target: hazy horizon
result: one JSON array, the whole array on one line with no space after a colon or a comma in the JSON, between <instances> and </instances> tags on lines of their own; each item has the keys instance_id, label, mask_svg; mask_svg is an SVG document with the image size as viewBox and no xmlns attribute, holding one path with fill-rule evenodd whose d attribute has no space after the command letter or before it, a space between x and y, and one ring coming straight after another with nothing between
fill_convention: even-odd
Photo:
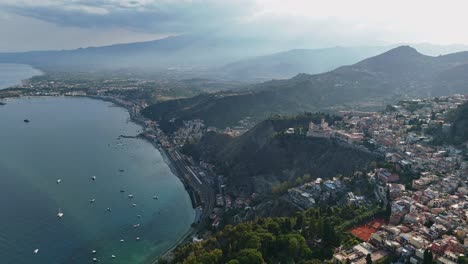
<instances>
[{"instance_id":1,"label":"hazy horizon","mask_svg":"<svg viewBox=\"0 0 468 264\"><path fill-rule=\"evenodd\" d=\"M321 48L339 46L372 46L379 45L429 43L439 45L457 44L468 45L468 37L460 33L468 22L462 11L468 8L468 3L461 1L452 1L449 5L434 1L404 1L380 2L365 0L342 2L335 0L326 2L297 0L287 2L274 0L230 1L199 0L189 1L126 0L70 1L44 0L40 1L24 0L0 0L0 34L8 37L8 41L0 43L0 52L9 52L39 50L61 50L154 40L176 35L212 35L219 38L238 39L252 42L259 41L272 43L280 50L304 48Z\"/></svg>"}]
</instances>

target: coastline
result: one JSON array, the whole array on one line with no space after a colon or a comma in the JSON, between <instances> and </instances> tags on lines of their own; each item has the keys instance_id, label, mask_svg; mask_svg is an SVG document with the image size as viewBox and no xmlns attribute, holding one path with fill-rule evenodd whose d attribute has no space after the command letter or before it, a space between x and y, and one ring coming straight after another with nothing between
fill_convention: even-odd
<instances>
[{"instance_id":1,"label":"coastline","mask_svg":"<svg viewBox=\"0 0 468 264\"><path fill-rule=\"evenodd\" d=\"M169 152L170 150L161 146L159 146L156 140L146 137L142 133L136 136L145 140L151 144L159 151L162 156L164 161L169 167L172 173L180 180L189 196L194 210L195 210L195 218L192 224L187 231L166 250L162 253L148 257L142 264L157 264L161 258L162 259L170 258L171 252L181 245L191 242L191 239L201 228L192 226L201 222L211 210L203 210L205 206L202 201L197 201L196 192L195 194L196 188L190 180L186 178L183 171L178 166ZM131 110L130 106L111 98L96 96L77 96L80 97L84 97L104 101L110 102L127 110L130 117L130 121L136 123L144 128L146 124L145 123L148 119L142 116L138 116ZM208 209L210 206L208 202Z\"/></svg>"},{"instance_id":2,"label":"coastline","mask_svg":"<svg viewBox=\"0 0 468 264\"><path fill-rule=\"evenodd\" d=\"M164 162L168 165L171 171L181 182L184 186L191 200L192 207L195 211L195 218L192 223L196 223L197 213L196 201L194 200L193 196L189 190L191 188L186 181L184 177L174 162L169 156L167 149L158 146L156 142L139 134L136 137L144 140L153 145L159 152L163 158ZM167 249L161 253L155 254L150 254L146 260L141 264L151 264L158 263L158 259L168 257L172 251L182 244L189 242L189 239L199 230L191 225L186 232ZM77 97L88 98L112 103L117 106L126 109L130 117L130 121L144 128L146 119L141 116L137 116L132 112L130 107L117 100L113 100L112 98L108 98L97 96L91 96L85 95L75 96L59 95L63 97ZM55 97L48 95L25 95L21 94L18 96L1 98L3 99L27 97Z\"/></svg>"},{"instance_id":3,"label":"coastline","mask_svg":"<svg viewBox=\"0 0 468 264\"><path fill-rule=\"evenodd\" d=\"M168 150L162 147L159 147L155 141L140 134L136 136L142 139L153 145L160 153L164 161L168 166L173 174L178 178L184 186L191 200L192 206L195 211L197 210L197 202L194 197L190 186L185 179L180 171L178 170L176 165L173 160L169 156ZM156 264L160 258L165 258L169 256L174 249L183 244L189 242L188 239L196 233L197 229L190 225L190 228L176 241L166 250L160 254L154 255L145 260L144 263L151 264ZM111 98L105 98L97 96L72 96L75 97L82 97L109 102L114 104L119 107L126 109L130 117L130 121L135 123L143 127L144 129L146 118L141 117L139 119L131 110L128 106L118 101ZM196 224L197 212L195 218L192 224Z\"/></svg>"},{"instance_id":4,"label":"coastline","mask_svg":"<svg viewBox=\"0 0 468 264\"><path fill-rule=\"evenodd\" d=\"M181 182L184 186L192 202L192 206L196 213L195 218L192 224L196 224L198 217L199 222L204 218L209 211L198 209L201 207L196 200L193 188L190 184L190 181L184 177L184 173L180 170L175 162L171 157L168 149L158 145L156 141L139 134L137 137L145 140L151 144L159 151L162 156L164 161L169 167L171 171ZM194 227L191 225L187 232L185 233L166 250L162 253L148 257L149 258L142 263L149 264L156 264L162 258L168 258L172 252L174 250L179 246L192 241L188 239L190 238L199 231L199 228ZM96 96L71 96L74 97L81 97L110 102L127 110L130 117L130 121L135 123L143 127L144 129L146 118L134 114L129 106L117 100L111 98ZM201 211L199 217L197 211L197 210Z\"/></svg>"}]
</instances>

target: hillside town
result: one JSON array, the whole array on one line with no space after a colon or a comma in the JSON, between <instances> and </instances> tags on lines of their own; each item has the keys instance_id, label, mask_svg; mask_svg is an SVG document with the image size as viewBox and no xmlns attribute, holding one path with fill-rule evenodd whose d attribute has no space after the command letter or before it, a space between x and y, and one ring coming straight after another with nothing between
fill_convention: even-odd
<instances>
[{"instance_id":1,"label":"hillside town","mask_svg":"<svg viewBox=\"0 0 468 264\"><path fill-rule=\"evenodd\" d=\"M303 210L332 202L338 205L357 207L370 207L372 201L381 201L387 204L391 211L388 219L374 219L349 231L362 242L350 248L338 247L331 262L364 264L369 256L376 263L390 258L396 260L392 263L405 263L422 264L430 256L436 263L447 264L456 264L460 258L466 255L468 247L468 187L467 182L468 168L466 146L439 145L433 144L433 136L430 131L435 127L441 127L444 133L448 133L451 124L445 122L445 115L467 101L467 96L455 95L454 96L420 100L403 101L382 112L339 112L343 120L330 125L322 119L319 124L310 122L306 136L313 138L323 138L367 149L382 156L382 162L363 175L373 187L372 191L367 193L363 191L354 192L349 184L349 177L334 177L330 179L317 178L312 181L290 188L287 192L286 199ZM223 192L224 184L222 176L218 176L217 183L216 207L210 217L212 221L212 228L218 229L223 212L236 208L249 208L250 197L233 197ZM201 137L206 130L201 120L184 122L184 126L174 134L174 142L178 144ZM288 128L284 134L295 134L300 129ZM228 134L229 130L216 130Z\"/></svg>"},{"instance_id":2,"label":"hillside town","mask_svg":"<svg viewBox=\"0 0 468 264\"><path fill-rule=\"evenodd\" d=\"M333 258L334 263L366 263L366 259L369 255L374 263L390 255L398 259L397 263L406 263L421 264L429 258L439 264L456 264L460 258L466 255L468 248L468 187L467 183L468 167L466 156L466 144L461 147L431 144L433 136L429 132L433 126L442 127L443 132L447 134L452 124L444 122L444 116L451 110L455 109L467 100L466 96L456 95L454 96L424 100L403 101L382 113L342 112L345 131L336 131L323 121L320 125L310 124L308 136L331 138L335 137L350 143L367 142L367 146L383 153L385 157L386 168L376 168L367 174L370 181L375 183L375 197L379 200L391 203L391 214L388 221L375 225L375 220L355 229L362 232L354 232L363 242L351 248L338 248ZM290 190L288 195L305 208L314 206L316 190L323 186L330 192L342 188L339 179L328 180L321 184L321 178ZM362 201L368 198L348 193L348 202ZM358 134L360 139L355 141Z\"/></svg>"},{"instance_id":3,"label":"hillside town","mask_svg":"<svg viewBox=\"0 0 468 264\"><path fill-rule=\"evenodd\" d=\"M348 111L339 113L343 120L330 124L323 119L318 124L311 122L306 133L306 137L333 140L359 148L365 148L384 157L384 166L374 168L364 175L374 187L372 193L354 193L347 181L348 177L336 177L329 179L317 178L311 181L289 189L286 196L289 201L304 210L332 200L336 204L357 207L368 207L373 199L390 203L391 213L387 221L373 220L350 231L362 242L350 248L338 247L331 262L364 264L369 255L374 263L392 256L400 263L422 264L429 254L437 264L457 264L459 258L466 255L468 247L468 176L467 145L458 146L433 144L433 127L441 127L444 134L449 132L452 124L445 122L445 115L468 100L466 96L456 95L431 99L403 101L389 107L383 112L366 112ZM128 99L119 95L111 95L103 93L71 92L52 94L48 92L36 91L33 95L46 95L87 96L112 101L128 109L133 119L145 126L143 136L163 149L179 170L182 180L191 191L191 195L197 210L197 223L206 217L213 231L218 229L225 212L234 209L249 209L252 197L234 197L224 192L225 184L222 176L212 174L212 165L203 163L197 164L177 150L187 142L198 140L207 132L214 131L238 137L255 124L247 117L236 127L223 130L205 126L202 120L187 120L171 135L164 134L156 122L143 119L139 113L147 105L144 101ZM284 134L298 134L298 128L288 128ZM209 231L202 236L206 238L213 232Z\"/></svg>"},{"instance_id":4,"label":"hillside town","mask_svg":"<svg viewBox=\"0 0 468 264\"><path fill-rule=\"evenodd\" d=\"M384 112L339 112L343 119L339 123L330 125L323 120L318 124L310 123L306 136L313 138L323 138L334 140L378 153L383 157L383 167L376 166L364 175L374 188L370 193L354 193L348 182L349 177L334 177L330 179L317 178L312 181L289 189L286 195L290 202L303 209L307 209L332 200L337 204L358 207L368 207L373 200L384 201L392 209L388 220L375 219L349 230L362 242L350 248L338 247L331 262L364 264L368 256L376 263L391 256L398 263L422 264L429 255L438 264L457 264L459 258L466 255L468 247L468 187L467 183L468 165L466 158L466 146L438 145L432 144L431 129L435 126L442 127L442 131L447 132L451 125L445 122L445 114L467 101L468 97L457 95L448 97L420 100L403 101ZM216 191L215 207L209 216L212 222L211 227L217 229L225 212L235 208L239 209L248 208L252 197L234 197L224 192L225 183L222 176L218 176L214 179L204 179L212 184ZM186 121L166 142L159 134L159 141L168 146L183 145L184 142L201 138L204 132L216 129L206 129L201 120ZM284 132L293 135L297 129L291 128ZM230 133L228 129L216 131L223 133ZM200 164L208 169L210 164ZM212 232L207 232L204 237L208 237Z\"/></svg>"}]
</instances>

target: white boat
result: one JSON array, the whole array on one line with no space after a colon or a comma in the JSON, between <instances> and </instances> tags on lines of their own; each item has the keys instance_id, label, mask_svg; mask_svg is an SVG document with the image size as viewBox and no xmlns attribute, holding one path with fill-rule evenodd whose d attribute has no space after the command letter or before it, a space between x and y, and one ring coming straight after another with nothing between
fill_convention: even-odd
<instances>
[{"instance_id":1,"label":"white boat","mask_svg":"<svg viewBox=\"0 0 468 264\"><path fill-rule=\"evenodd\" d=\"M92 176L91 178L94 182L96 180L96 176Z\"/></svg>"},{"instance_id":2,"label":"white boat","mask_svg":"<svg viewBox=\"0 0 468 264\"><path fill-rule=\"evenodd\" d=\"M96 250L92 250L92 254L96 254L98 252Z\"/></svg>"},{"instance_id":3,"label":"white boat","mask_svg":"<svg viewBox=\"0 0 468 264\"><path fill-rule=\"evenodd\" d=\"M140 226L140 224L137 224L133 225L134 228L136 228Z\"/></svg>"},{"instance_id":4,"label":"white boat","mask_svg":"<svg viewBox=\"0 0 468 264\"><path fill-rule=\"evenodd\" d=\"M39 250L40 249L36 249L33 251L34 254L38 254Z\"/></svg>"},{"instance_id":5,"label":"white boat","mask_svg":"<svg viewBox=\"0 0 468 264\"><path fill-rule=\"evenodd\" d=\"M94 197L93 199L92 199L88 202L93 203L95 202L95 201Z\"/></svg>"},{"instance_id":6,"label":"white boat","mask_svg":"<svg viewBox=\"0 0 468 264\"><path fill-rule=\"evenodd\" d=\"M129 199L131 199L135 197L131 194L129 195L128 196Z\"/></svg>"},{"instance_id":7,"label":"white boat","mask_svg":"<svg viewBox=\"0 0 468 264\"><path fill-rule=\"evenodd\" d=\"M62 180L61 179L57 179L56 183L57 182L58 185Z\"/></svg>"},{"instance_id":8,"label":"white boat","mask_svg":"<svg viewBox=\"0 0 468 264\"><path fill-rule=\"evenodd\" d=\"M138 205L134 203L133 202L132 206L135 207Z\"/></svg>"},{"instance_id":9,"label":"white boat","mask_svg":"<svg viewBox=\"0 0 468 264\"><path fill-rule=\"evenodd\" d=\"M64 215L60 208L59 209L59 213L58 211L57 216L58 218L62 218Z\"/></svg>"},{"instance_id":10,"label":"white boat","mask_svg":"<svg viewBox=\"0 0 468 264\"><path fill-rule=\"evenodd\" d=\"M142 216L141 215L137 215L137 218L141 218Z\"/></svg>"},{"instance_id":11,"label":"white boat","mask_svg":"<svg viewBox=\"0 0 468 264\"><path fill-rule=\"evenodd\" d=\"M122 239L121 238L120 242L124 242L126 240Z\"/></svg>"},{"instance_id":12,"label":"white boat","mask_svg":"<svg viewBox=\"0 0 468 264\"><path fill-rule=\"evenodd\" d=\"M139 241L140 239L140 237L136 237L136 241Z\"/></svg>"},{"instance_id":13,"label":"white boat","mask_svg":"<svg viewBox=\"0 0 468 264\"><path fill-rule=\"evenodd\" d=\"M97 258L93 258L93 262L98 262L98 259Z\"/></svg>"},{"instance_id":14,"label":"white boat","mask_svg":"<svg viewBox=\"0 0 468 264\"><path fill-rule=\"evenodd\" d=\"M153 196L153 199L157 200L158 198L158 196Z\"/></svg>"},{"instance_id":15,"label":"white boat","mask_svg":"<svg viewBox=\"0 0 468 264\"><path fill-rule=\"evenodd\" d=\"M112 257L113 259L117 257L115 255L111 255L111 259Z\"/></svg>"}]
</instances>

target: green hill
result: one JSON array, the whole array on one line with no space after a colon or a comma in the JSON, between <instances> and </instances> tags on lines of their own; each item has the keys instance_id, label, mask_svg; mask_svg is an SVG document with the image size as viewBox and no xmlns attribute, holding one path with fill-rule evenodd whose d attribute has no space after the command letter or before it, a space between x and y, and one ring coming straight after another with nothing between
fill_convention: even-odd
<instances>
[{"instance_id":1,"label":"green hill","mask_svg":"<svg viewBox=\"0 0 468 264\"><path fill-rule=\"evenodd\" d=\"M305 212L297 213L295 217L279 218L261 218L255 221L243 223L236 226L227 226L213 236L199 243L191 243L180 247L175 250L173 259L169 263L182 263L186 264L201 263L219 264L224 263L233 264L256 263L260 264L267 263L276 264L283 263L318 264L332 257L333 249L342 243L347 248L359 242L345 232L350 227L382 213L380 208L376 207L355 209L356 208L337 208L333 207L326 209L311 209Z\"/></svg>"},{"instance_id":2,"label":"green hill","mask_svg":"<svg viewBox=\"0 0 468 264\"><path fill-rule=\"evenodd\" d=\"M313 112L327 110L339 109L344 106L360 109L383 107L388 104L409 97L424 97L446 95L457 93L468 94L468 51L435 57L420 54L413 48L406 46L402 46L377 56L362 61L354 65L341 67L333 71L315 75L301 74L287 80L271 81L249 87L246 91L228 92L206 95L201 95L195 98L164 102L159 104L152 105L143 111L144 115L155 120L179 119L183 120L196 119L203 119L208 126L216 126L222 128L236 125L238 121L248 116L261 120L273 114L293 114L305 111Z\"/></svg>"},{"instance_id":3,"label":"green hill","mask_svg":"<svg viewBox=\"0 0 468 264\"><path fill-rule=\"evenodd\" d=\"M228 187L232 190L240 190L249 193L253 191L258 192L269 192L272 186L284 181L293 181L307 173L314 177L320 177L324 178L336 176L338 174L350 175L354 170L364 167L377 157L369 152L350 145L327 139L309 138L304 135L310 121L318 122L324 114L305 114L292 118L271 118L260 123L240 137L234 138L225 135L212 132L208 133L196 144L189 144L184 147L184 152L198 159L207 161L215 165L219 173L228 177ZM297 134L285 134L284 131L291 127L296 129ZM328 116L328 120L332 121L337 118Z\"/></svg>"}]
</instances>

